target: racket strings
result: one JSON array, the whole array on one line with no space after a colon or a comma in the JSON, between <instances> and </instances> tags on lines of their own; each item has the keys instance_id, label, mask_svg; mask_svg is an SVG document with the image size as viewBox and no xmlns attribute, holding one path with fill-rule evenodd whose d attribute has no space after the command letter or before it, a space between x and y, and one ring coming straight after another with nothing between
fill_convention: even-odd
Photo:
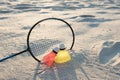
<instances>
[{"instance_id":1,"label":"racket strings","mask_svg":"<svg viewBox=\"0 0 120 80\"><path fill-rule=\"evenodd\" d=\"M34 29L31 31L30 38L29 37L30 43L30 47L31 51L34 55L36 57L39 59L41 55L49 52L54 48L60 46L58 45L62 43L65 44L66 48L69 49L70 49L72 42L73 38L72 33L68 25L63 22L56 20L47 20L42 22L41 22L35 25Z\"/></svg>"},{"instance_id":2,"label":"racket strings","mask_svg":"<svg viewBox=\"0 0 120 80\"><path fill-rule=\"evenodd\" d=\"M42 40L38 40L34 42L30 43L32 52L33 52L35 56L37 56L41 54L44 54L47 50L51 48L52 50L52 47L55 47L55 45L62 43L58 40L44 39L40 39Z\"/></svg>"}]
</instances>

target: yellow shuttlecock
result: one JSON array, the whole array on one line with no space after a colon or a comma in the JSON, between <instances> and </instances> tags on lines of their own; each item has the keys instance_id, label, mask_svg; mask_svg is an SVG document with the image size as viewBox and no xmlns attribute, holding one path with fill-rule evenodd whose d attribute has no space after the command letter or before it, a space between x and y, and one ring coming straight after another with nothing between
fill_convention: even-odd
<instances>
[{"instance_id":1,"label":"yellow shuttlecock","mask_svg":"<svg viewBox=\"0 0 120 80\"><path fill-rule=\"evenodd\" d=\"M67 62L71 60L71 57L68 50L66 50L64 44L61 44L60 47L60 51L58 52L56 57L55 58L55 62L58 63L63 63Z\"/></svg>"}]
</instances>

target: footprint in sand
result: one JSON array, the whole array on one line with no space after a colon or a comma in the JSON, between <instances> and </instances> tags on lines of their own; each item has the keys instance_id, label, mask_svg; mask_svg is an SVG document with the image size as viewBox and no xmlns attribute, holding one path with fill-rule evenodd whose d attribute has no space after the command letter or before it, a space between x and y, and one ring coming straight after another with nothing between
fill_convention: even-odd
<instances>
[{"instance_id":1,"label":"footprint in sand","mask_svg":"<svg viewBox=\"0 0 120 80\"><path fill-rule=\"evenodd\" d=\"M104 41L103 46L109 46L107 47L102 47L104 48L100 51L99 56L99 60L101 64L105 64L116 55L118 54L116 53L120 53L120 42L117 42L113 44L113 42L105 42Z\"/></svg>"}]
</instances>

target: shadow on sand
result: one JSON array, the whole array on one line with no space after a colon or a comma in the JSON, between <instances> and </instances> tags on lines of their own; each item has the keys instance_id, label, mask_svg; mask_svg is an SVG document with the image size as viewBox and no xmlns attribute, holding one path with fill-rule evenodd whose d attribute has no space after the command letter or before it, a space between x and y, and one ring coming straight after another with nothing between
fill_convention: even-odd
<instances>
[{"instance_id":1,"label":"shadow on sand","mask_svg":"<svg viewBox=\"0 0 120 80\"><path fill-rule=\"evenodd\" d=\"M85 62L86 59L83 54L78 54L74 56L70 62L62 64L55 64L55 67L47 68L43 73L39 74L38 75L40 68L40 64L39 63L37 64L33 78L33 80L39 80L37 79L44 80L82 80L80 79L90 80L90 77L89 79L88 75L84 69L81 64ZM79 75L75 72L78 71L82 73L82 75Z\"/></svg>"}]
</instances>

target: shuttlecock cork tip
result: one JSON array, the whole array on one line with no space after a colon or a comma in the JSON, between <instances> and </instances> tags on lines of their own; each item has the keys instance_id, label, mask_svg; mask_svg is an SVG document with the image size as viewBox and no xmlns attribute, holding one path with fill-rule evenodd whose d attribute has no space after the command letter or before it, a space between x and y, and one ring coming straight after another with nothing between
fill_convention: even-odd
<instances>
[{"instance_id":1,"label":"shuttlecock cork tip","mask_svg":"<svg viewBox=\"0 0 120 80\"><path fill-rule=\"evenodd\" d=\"M60 48L56 47L52 50L56 53L58 53L59 49Z\"/></svg>"},{"instance_id":2,"label":"shuttlecock cork tip","mask_svg":"<svg viewBox=\"0 0 120 80\"><path fill-rule=\"evenodd\" d=\"M65 49L66 48L64 44L60 44L59 46L61 50Z\"/></svg>"}]
</instances>

